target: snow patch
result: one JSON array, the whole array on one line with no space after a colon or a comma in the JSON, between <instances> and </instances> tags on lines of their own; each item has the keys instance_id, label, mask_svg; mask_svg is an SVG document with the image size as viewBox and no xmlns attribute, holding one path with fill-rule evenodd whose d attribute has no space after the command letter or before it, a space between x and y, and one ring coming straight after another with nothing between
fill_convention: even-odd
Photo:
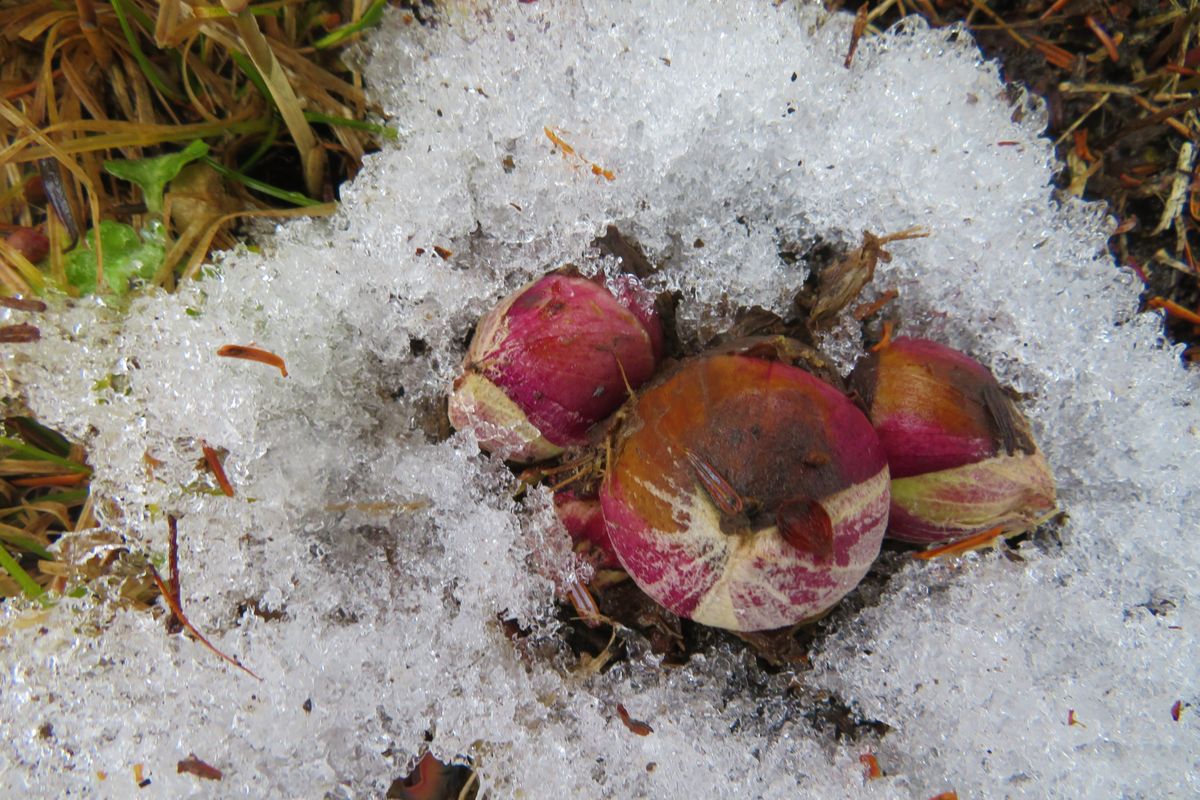
<instances>
[{"instance_id":1,"label":"snow patch","mask_svg":"<svg viewBox=\"0 0 1200 800\"><path fill-rule=\"evenodd\" d=\"M153 781L139 796L376 797L411 767L424 741L443 759L472 760L492 797L925 797L954 788L961 797L1159 797L1200 795L1197 653L1198 492L1196 386L1150 316L1134 316L1137 286L1107 255L1104 210L1055 197L1041 102L1012 95L962 31L909 22L861 45L847 70L850 18L806 7L648 0L609 8L564 2L451 8L433 29L405 24L393 13L371 39L368 81L401 132L400 143L369 159L334 218L282 225L260 253L229 252L206 281L135 300L127 315L91 299L41 317L42 342L0 356L38 418L88 443L102 522L154 556L165 552L165 513L179 516L184 608L215 643L265 677L257 683L143 613L120 610L100 592L42 610L4 604L4 683L0 693L0 788L9 796L132 796L134 763ZM542 492L516 503L513 478L463 435L433 444L422 411L444 396L475 320L504 293L567 261L598 271L607 263L589 244L614 223L664 266L652 286L682 292L681 335L696 342L721 329L739 304L781 309L806 273L805 246L924 226L930 238L894 243L876 285L899 288L910 332L964 349L1021 391L1069 515L1059 548L1024 546L1019 563L994 554L903 567L868 608L832 614L809 673L765 675L745 652L718 650L665 670L646 652L598 677L570 673L554 631L553 582L530 571L531 559L570 574L569 546ZM810 717L832 695L892 729L877 740L848 743ZM212 495L198 466L201 441L223 450L235 498ZM225 343L254 344L283 356L290 373L214 355ZM225 772L219 784L175 772L190 752ZM530 629L534 656L507 638L498 617L513 616ZM618 701L655 731L634 737L616 717ZM864 783L860 754L875 751L886 777ZM567 157L545 129L575 149Z\"/></svg>"}]
</instances>

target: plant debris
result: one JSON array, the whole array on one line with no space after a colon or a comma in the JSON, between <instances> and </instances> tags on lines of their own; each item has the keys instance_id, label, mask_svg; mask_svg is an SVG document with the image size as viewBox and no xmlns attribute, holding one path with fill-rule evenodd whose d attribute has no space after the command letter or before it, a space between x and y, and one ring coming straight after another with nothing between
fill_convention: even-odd
<instances>
[{"instance_id":1,"label":"plant debris","mask_svg":"<svg viewBox=\"0 0 1200 800\"><path fill-rule=\"evenodd\" d=\"M235 345L224 345L216 351L218 356L256 361L279 369L282 377L286 378L288 374L284 360L280 356L253 346Z\"/></svg>"},{"instance_id":2,"label":"plant debris","mask_svg":"<svg viewBox=\"0 0 1200 800\"><path fill-rule=\"evenodd\" d=\"M218 781L223 779L223 774L221 770L205 762L192 753L187 758L180 760L177 764L177 772L181 774L185 773L194 775L202 779Z\"/></svg>"},{"instance_id":3,"label":"plant debris","mask_svg":"<svg viewBox=\"0 0 1200 800\"><path fill-rule=\"evenodd\" d=\"M916 14L937 28L961 23L974 36L985 56L998 59L1015 97L1022 84L1045 99L1048 118L1047 135L1055 141L1058 159L1067 166L1057 176L1062 194L1107 203L1118 224L1109 245L1117 261L1144 282L1144 309L1164 309L1164 327L1173 340L1189 345L1182 354L1186 362L1200 362L1200 265L1200 170L1194 144L1200 136L1200 97L1196 96L1200 71L1199 7L1191 3L1145 7L1125 0L1105 5L1056 0L1040 0L1024 4L991 4L978 0L899 1L873 0L858 10L866 22L866 36L875 35L908 14ZM845 0L828 0L827 8L841 8Z\"/></svg>"},{"instance_id":4,"label":"plant debris","mask_svg":"<svg viewBox=\"0 0 1200 800\"><path fill-rule=\"evenodd\" d=\"M171 614L168 625L169 629L176 626L185 630L215 655L256 679L262 681L261 677L244 665L237 659L223 652L213 644L191 623L182 610L177 550L177 524L174 517L168 517L169 531L168 545L169 549L168 556L169 571L168 580L164 581L156 568L151 564L147 564L147 570L158 589Z\"/></svg>"},{"instance_id":5,"label":"plant debris","mask_svg":"<svg viewBox=\"0 0 1200 800\"><path fill-rule=\"evenodd\" d=\"M623 725L633 733L639 736L649 736L654 730L647 722L632 718L623 704L617 703L616 710L619 718Z\"/></svg>"}]
</instances>

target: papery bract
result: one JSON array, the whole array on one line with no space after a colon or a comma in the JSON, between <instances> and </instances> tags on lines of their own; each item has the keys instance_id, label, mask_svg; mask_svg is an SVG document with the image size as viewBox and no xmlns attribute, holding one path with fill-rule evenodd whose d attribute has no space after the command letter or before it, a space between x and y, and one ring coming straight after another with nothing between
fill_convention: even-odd
<instances>
[{"instance_id":1,"label":"papery bract","mask_svg":"<svg viewBox=\"0 0 1200 800\"><path fill-rule=\"evenodd\" d=\"M510 295L480 321L468 351L463 375L457 380L450 397L449 416L455 428L473 430L483 449L514 461L527 462L553 457L567 447L588 443L592 427L609 416L627 398L627 386L639 386L653 375L663 353L663 332L648 293L631 276L615 282L616 296L600 282L572 274L551 273Z\"/></svg>"},{"instance_id":2,"label":"papery bract","mask_svg":"<svg viewBox=\"0 0 1200 800\"><path fill-rule=\"evenodd\" d=\"M640 395L623 420L600 496L612 546L629 574L648 595L675 613L708 625L742 631L780 628L822 615L858 583L877 555L886 523L889 477L883 450L866 417L835 388L790 364L739 355L716 355L685 362Z\"/></svg>"},{"instance_id":3,"label":"papery bract","mask_svg":"<svg viewBox=\"0 0 1200 800\"><path fill-rule=\"evenodd\" d=\"M886 451L893 480L889 536L918 544L956 540L997 527L1012 534L1028 530L1054 513L1056 500L1053 476L1043 455L1037 450L1027 422L988 369L961 352L929 340L901 337L859 363L851 377L851 385L861 396Z\"/></svg>"}]
</instances>

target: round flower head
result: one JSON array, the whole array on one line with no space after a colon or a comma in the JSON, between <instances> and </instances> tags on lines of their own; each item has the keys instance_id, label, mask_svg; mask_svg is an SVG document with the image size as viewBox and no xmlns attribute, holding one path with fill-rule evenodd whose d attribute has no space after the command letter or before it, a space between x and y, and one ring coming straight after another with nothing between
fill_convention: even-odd
<instances>
[{"instance_id":1,"label":"round flower head","mask_svg":"<svg viewBox=\"0 0 1200 800\"><path fill-rule=\"evenodd\" d=\"M960 352L930 340L901 337L859 363L851 377L851 384L862 398L886 452L892 476L892 505L887 535L907 542L928 543L951 541L997 528L1014 534L1034 527L1055 512L1055 484L1048 465L1033 440L1027 422L987 368Z\"/></svg>"},{"instance_id":2,"label":"round flower head","mask_svg":"<svg viewBox=\"0 0 1200 800\"><path fill-rule=\"evenodd\" d=\"M553 457L567 447L588 443L593 426L606 418L625 401L628 386L636 387L651 377L662 357L663 333L651 298L632 277L620 280L615 295L601 283L577 275L552 273L516 291L480 320L467 354L463 374L456 380L449 402L449 418L456 428L473 430L482 448L512 461L529 462Z\"/></svg>"},{"instance_id":3,"label":"round flower head","mask_svg":"<svg viewBox=\"0 0 1200 800\"><path fill-rule=\"evenodd\" d=\"M647 594L673 612L708 625L741 631L780 628L820 616L857 585L878 553L886 524L889 476L882 448L866 417L837 390L803 370L781 362L740 355L716 355L689 360L640 395L622 423L600 495L612 547L629 574Z\"/></svg>"}]
</instances>

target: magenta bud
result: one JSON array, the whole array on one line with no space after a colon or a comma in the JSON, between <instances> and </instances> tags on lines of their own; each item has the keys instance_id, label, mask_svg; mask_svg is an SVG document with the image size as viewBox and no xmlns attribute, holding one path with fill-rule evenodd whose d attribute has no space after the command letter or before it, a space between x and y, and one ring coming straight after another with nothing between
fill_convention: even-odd
<instances>
[{"instance_id":1,"label":"magenta bud","mask_svg":"<svg viewBox=\"0 0 1200 800\"><path fill-rule=\"evenodd\" d=\"M716 355L691 360L640 393L617 433L611 462L599 494L613 549L631 577L648 595L673 612L704 624L741 632L787 627L823 614L859 583L878 553L887 520L889 476L882 447L867 418L840 392L807 372L789 364L740 355Z\"/></svg>"},{"instance_id":2,"label":"magenta bud","mask_svg":"<svg viewBox=\"0 0 1200 800\"><path fill-rule=\"evenodd\" d=\"M6 237L7 244L19 252L30 262L35 263L42 261L48 254L50 245L49 240L45 234L40 228L18 227Z\"/></svg>"},{"instance_id":3,"label":"magenta bud","mask_svg":"<svg viewBox=\"0 0 1200 800\"><path fill-rule=\"evenodd\" d=\"M553 457L568 447L589 443L594 426L611 415L627 398L627 386L636 388L653 375L663 354L663 332L650 295L632 276L616 281L616 296L599 281L561 272L548 275L516 291L480 320L467 354L463 374L455 383L449 402L449 419L456 428L473 430L483 449L513 461L530 462Z\"/></svg>"},{"instance_id":4,"label":"magenta bud","mask_svg":"<svg viewBox=\"0 0 1200 800\"><path fill-rule=\"evenodd\" d=\"M1027 421L987 368L960 352L930 340L901 337L865 359L855 369L850 383L862 398L886 452L892 476L892 503L888 536L917 544L952 541L997 528L1008 535L1028 530L1054 514L1056 506L1054 477L1033 440Z\"/></svg>"},{"instance_id":5,"label":"magenta bud","mask_svg":"<svg viewBox=\"0 0 1200 800\"><path fill-rule=\"evenodd\" d=\"M555 512L575 544L575 550L586 558L594 567L602 569L620 569L620 563L613 550L599 500L595 498L582 497L569 490L563 490L555 493L553 497Z\"/></svg>"}]
</instances>

